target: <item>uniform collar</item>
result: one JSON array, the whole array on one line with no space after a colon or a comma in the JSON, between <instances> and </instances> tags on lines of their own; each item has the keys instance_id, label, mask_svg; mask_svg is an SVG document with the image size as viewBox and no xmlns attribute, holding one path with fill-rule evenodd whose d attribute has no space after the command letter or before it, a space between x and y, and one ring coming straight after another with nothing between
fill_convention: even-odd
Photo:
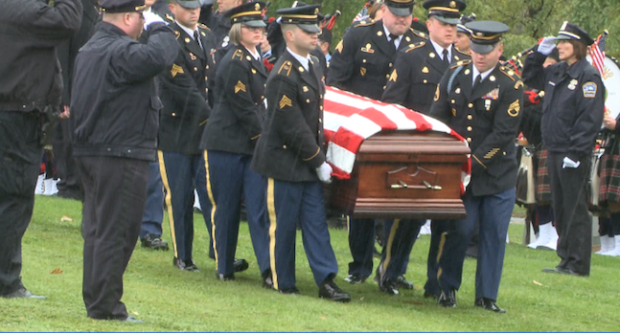
<instances>
[{"instance_id":1,"label":"uniform collar","mask_svg":"<svg viewBox=\"0 0 620 333\"><path fill-rule=\"evenodd\" d=\"M573 78L578 78L580 74L581 73L582 73L584 68L589 64L587 60L584 58L574 63L573 65L569 66L565 63L565 66L567 66L566 71L569 76Z\"/></svg>"},{"instance_id":2,"label":"uniform collar","mask_svg":"<svg viewBox=\"0 0 620 333\"><path fill-rule=\"evenodd\" d=\"M188 28L181 24L180 22L176 21L175 21L178 26L182 29L193 39L195 39L194 36L194 31ZM194 30L197 31L198 31L198 29Z\"/></svg>"},{"instance_id":3,"label":"uniform collar","mask_svg":"<svg viewBox=\"0 0 620 333\"><path fill-rule=\"evenodd\" d=\"M434 48L436 53L441 57L443 57L443 54L444 48L440 46L440 45L429 38L433 47ZM452 45L449 46L449 47L444 50L448 50L448 60L450 60L453 52L452 47Z\"/></svg>"},{"instance_id":4,"label":"uniform collar","mask_svg":"<svg viewBox=\"0 0 620 333\"><path fill-rule=\"evenodd\" d=\"M472 64L472 84L475 82L476 78L480 73L481 77L481 82L483 82L491 73L496 67L496 66L485 72L481 73L479 71L473 63Z\"/></svg>"},{"instance_id":5,"label":"uniform collar","mask_svg":"<svg viewBox=\"0 0 620 333\"><path fill-rule=\"evenodd\" d=\"M242 45L241 46L245 49L246 49L251 56L256 60L259 61L261 57L259 52L258 52L256 48L255 47L254 51L251 50Z\"/></svg>"},{"instance_id":6,"label":"uniform collar","mask_svg":"<svg viewBox=\"0 0 620 333\"><path fill-rule=\"evenodd\" d=\"M287 47L287 50L295 59L299 61L299 62L304 68L307 72L309 69L309 63L310 59L308 55L307 59L302 56L297 54Z\"/></svg>"}]
</instances>

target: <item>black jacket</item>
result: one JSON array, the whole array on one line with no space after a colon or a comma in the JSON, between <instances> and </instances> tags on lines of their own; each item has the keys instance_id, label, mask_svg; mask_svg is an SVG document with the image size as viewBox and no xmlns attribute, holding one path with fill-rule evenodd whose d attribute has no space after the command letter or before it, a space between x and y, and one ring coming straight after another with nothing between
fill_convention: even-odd
<instances>
[{"instance_id":1,"label":"black jacket","mask_svg":"<svg viewBox=\"0 0 620 333\"><path fill-rule=\"evenodd\" d=\"M349 30L342 40L336 47L330 62L330 71L327 80L327 84L350 92L377 100L381 99L395 61L397 50L393 50L385 35L382 19L368 23L361 23ZM403 35L398 50L408 49L409 45L422 41L426 41L425 37L411 29Z\"/></svg>"},{"instance_id":2,"label":"black jacket","mask_svg":"<svg viewBox=\"0 0 620 333\"><path fill-rule=\"evenodd\" d=\"M598 71L584 59L580 60L569 67L564 61L560 63L543 68L543 64L546 56L536 51L527 57L523 72L523 80L529 87L546 91L543 106L543 113L541 129L544 146L551 152L558 153L564 153L574 162L592 154L597 135L601 128L604 115L605 89Z\"/></svg>"},{"instance_id":3,"label":"black jacket","mask_svg":"<svg viewBox=\"0 0 620 333\"><path fill-rule=\"evenodd\" d=\"M150 36L147 44L143 44L129 37L117 27L107 22L101 22L98 26L95 34L80 51L76 59L71 102L71 122L73 133L73 142L74 156L116 156L154 161L157 136L159 110L162 106L154 80L155 76L172 64L178 53L178 46L173 33L170 28L161 23L154 23L149 26Z\"/></svg>"},{"instance_id":4,"label":"black jacket","mask_svg":"<svg viewBox=\"0 0 620 333\"><path fill-rule=\"evenodd\" d=\"M394 64L394 68L388 80L387 86L382 96L382 101L390 103L395 103L406 107L421 113L429 114L433 100L433 96L440 81L449 66L444 63L436 52L430 40L413 43L407 48L398 52ZM453 63L460 60L471 59L468 55L460 52L453 47L451 51L451 58L449 63Z\"/></svg>"},{"instance_id":5,"label":"black jacket","mask_svg":"<svg viewBox=\"0 0 620 333\"><path fill-rule=\"evenodd\" d=\"M174 31L179 46L176 60L161 73L158 78L161 99L163 104L160 121L158 149L168 152L176 152L189 155L201 153L199 147L201 137L211 110L208 101L208 92L207 83L215 78L215 66L213 59L214 40L211 32L203 25L199 25L201 48L198 42L188 35L177 23L173 22L168 26Z\"/></svg>"},{"instance_id":6,"label":"black jacket","mask_svg":"<svg viewBox=\"0 0 620 333\"><path fill-rule=\"evenodd\" d=\"M472 171L470 184L468 188L476 196L496 194L512 188L516 185L517 165L515 142L521 115L523 91L523 84L518 76L499 65L473 90L473 73L471 61L467 60L454 65L446 72L437 88L430 115L442 121L467 140L470 146ZM455 76L449 91L448 82L456 70L460 71Z\"/></svg>"},{"instance_id":7,"label":"black jacket","mask_svg":"<svg viewBox=\"0 0 620 333\"><path fill-rule=\"evenodd\" d=\"M215 150L249 155L253 155L256 143L261 133L265 114L264 92L268 74L261 59L255 60L245 47L240 45L227 53L218 66L215 82L216 103L203 134L201 148L209 150Z\"/></svg>"},{"instance_id":8,"label":"black jacket","mask_svg":"<svg viewBox=\"0 0 620 333\"><path fill-rule=\"evenodd\" d=\"M51 7L39 0L1 0L0 5L0 43L3 47L0 53L0 111L14 111L18 110L27 111L44 110L46 106L50 106L57 110L60 105L62 88L61 70L56 53L56 47L69 38L77 31L80 26L82 13L82 5L80 0L56 0L55 5Z\"/></svg>"},{"instance_id":9,"label":"black jacket","mask_svg":"<svg viewBox=\"0 0 620 333\"><path fill-rule=\"evenodd\" d=\"M314 74L307 70L287 51L280 58L271 72L267 82L266 94L268 110L263 132L257 144L252 163L252 169L263 176L280 180L294 182L319 181L315 169L322 165L325 160L324 137L322 120L323 116L323 98L325 91L324 85L320 79L322 75L318 59L312 57L313 64L309 65Z\"/></svg>"}]
</instances>

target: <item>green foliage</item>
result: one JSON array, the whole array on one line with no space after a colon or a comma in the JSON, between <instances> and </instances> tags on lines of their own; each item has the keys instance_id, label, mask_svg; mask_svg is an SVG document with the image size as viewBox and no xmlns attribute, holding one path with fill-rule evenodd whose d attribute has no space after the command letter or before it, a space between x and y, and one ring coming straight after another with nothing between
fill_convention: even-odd
<instances>
[{"instance_id":1,"label":"green foliage","mask_svg":"<svg viewBox=\"0 0 620 333\"><path fill-rule=\"evenodd\" d=\"M476 260L465 260L462 288L457 294L458 306L453 309L440 308L432 299L424 298L422 287L426 279L426 261L429 245L429 236L421 236L416 243L410 261L407 277L415 283L415 290L403 290L401 295L393 297L382 294L371 279L360 285L349 285L343 282L350 259L346 230L330 230L331 242L339 264L338 284L352 295L352 303L341 304L319 299L314 281L306 259L300 234L297 238L296 265L298 296L283 295L262 288L247 225L243 222L240 229L237 257L249 259L250 269L236 275L236 281L222 282L214 278L214 262L207 257L208 236L201 215L194 214L195 226L194 259L202 271L194 273L179 271L172 266L173 251L164 252L152 251L137 247L126 272L123 300L130 312L146 322L141 325L87 319L81 294L82 278L82 239L80 234L81 204L76 201L37 196L33 219L23 239L23 281L31 291L48 296L46 301L0 299L0 331L283 331L385 331L617 331L619 317L617 309L620 286L617 282L619 258L593 255L591 277L585 278L541 273L542 267L554 267L559 260L554 252L530 250L521 244L523 225L511 225L510 232L512 244L507 246L498 304L507 310L506 315L498 315L473 307ZM164 223L164 238L170 241L167 219Z\"/></svg>"}]
</instances>

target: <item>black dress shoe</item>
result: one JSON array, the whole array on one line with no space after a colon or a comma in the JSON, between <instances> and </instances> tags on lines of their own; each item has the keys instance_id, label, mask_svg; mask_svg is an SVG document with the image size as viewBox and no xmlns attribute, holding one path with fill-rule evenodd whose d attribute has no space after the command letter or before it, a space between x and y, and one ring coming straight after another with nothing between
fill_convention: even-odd
<instances>
[{"instance_id":1,"label":"black dress shoe","mask_svg":"<svg viewBox=\"0 0 620 333\"><path fill-rule=\"evenodd\" d=\"M457 306L456 298L456 294L455 290L450 290L450 292L446 293L442 291L437 301L440 306L445 307L453 308Z\"/></svg>"},{"instance_id":2,"label":"black dress shoe","mask_svg":"<svg viewBox=\"0 0 620 333\"><path fill-rule=\"evenodd\" d=\"M235 259L233 265L233 269L235 273L243 272L249 268L249 266L248 262L244 259Z\"/></svg>"},{"instance_id":3,"label":"black dress shoe","mask_svg":"<svg viewBox=\"0 0 620 333\"><path fill-rule=\"evenodd\" d=\"M292 288L278 290L279 293L286 294L295 295L300 294L300 292L296 287L292 287Z\"/></svg>"},{"instance_id":4,"label":"black dress shoe","mask_svg":"<svg viewBox=\"0 0 620 333\"><path fill-rule=\"evenodd\" d=\"M414 284L406 279L403 275L400 275L396 280L396 285L400 288L411 290L414 289Z\"/></svg>"},{"instance_id":5,"label":"black dress shoe","mask_svg":"<svg viewBox=\"0 0 620 333\"><path fill-rule=\"evenodd\" d=\"M496 302L490 299L486 298L480 298L475 301L475 306L478 307L482 307L483 309L498 313L505 313L507 312L503 309L497 306Z\"/></svg>"},{"instance_id":6,"label":"black dress shoe","mask_svg":"<svg viewBox=\"0 0 620 333\"><path fill-rule=\"evenodd\" d=\"M23 287L9 294L4 295L1 297L8 298L13 298L30 299L45 300L46 298L45 296L41 296L33 294L24 287Z\"/></svg>"},{"instance_id":7,"label":"black dress shoe","mask_svg":"<svg viewBox=\"0 0 620 333\"><path fill-rule=\"evenodd\" d=\"M270 289L274 289L273 282L272 274L271 270L268 271L262 274L263 284L262 283L263 288Z\"/></svg>"},{"instance_id":8,"label":"black dress shoe","mask_svg":"<svg viewBox=\"0 0 620 333\"><path fill-rule=\"evenodd\" d=\"M156 250L162 250L167 251L169 248L168 244L164 239L163 241L160 237L153 234L147 234L142 240L141 238L142 247L146 248L150 248Z\"/></svg>"},{"instance_id":9,"label":"black dress shoe","mask_svg":"<svg viewBox=\"0 0 620 333\"><path fill-rule=\"evenodd\" d=\"M346 278L345 277L344 281L349 283L352 284L364 283L365 282L367 278L360 274L351 274Z\"/></svg>"},{"instance_id":10,"label":"black dress shoe","mask_svg":"<svg viewBox=\"0 0 620 333\"><path fill-rule=\"evenodd\" d=\"M583 274L579 273L567 268L555 267L557 268L544 268L541 272L550 273L563 274L568 275L584 277L588 276L588 274Z\"/></svg>"},{"instance_id":11,"label":"black dress shoe","mask_svg":"<svg viewBox=\"0 0 620 333\"><path fill-rule=\"evenodd\" d=\"M177 267L179 269L184 271L199 272L199 268L195 265L191 259L186 261L182 260L183 259L174 258L173 261L173 266Z\"/></svg>"},{"instance_id":12,"label":"black dress shoe","mask_svg":"<svg viewBox=\"0 0 620 333\"><path fill-rule=\"evenodd\" d=\"M347 293L342 290L330 279L322 284L319 289L319 298L327 299L339 302L348 302L351 300L351 296Z\"/></svg>"},{"instance_id":13,"label":"black dress shoe","mask_svg":"<svg viewBox=\"0 0 620 333\"><path fill-rule=\"evenodd\" d=\"M223 281L231 281L235 279L234 274L220 274L216 272L216 274L215 275L218 280Z\"/></svg>"},{"instance_id":14,"label":"black dress shoe","mask_svg":"<svg viewBox=\"0 0 620 333\"><path fill-rule=\"evenodd\" d=\"M128 317L123 320L120 321L133 324L140 324L144 323L143 321L138 319L132 315L128 315Z\"/></svg>"},{"instance_id":15,"label":"black dress shoe","mask_svg":"<svg viewBox=\"0 0 620 333\"><path fill-rule=\"evenodd\" d=\"M378 283L380 291L385 293L389 295L399 295L399 290L396 282L389 279L387 279L382 282Z\"/></svg>"}]
</instances>

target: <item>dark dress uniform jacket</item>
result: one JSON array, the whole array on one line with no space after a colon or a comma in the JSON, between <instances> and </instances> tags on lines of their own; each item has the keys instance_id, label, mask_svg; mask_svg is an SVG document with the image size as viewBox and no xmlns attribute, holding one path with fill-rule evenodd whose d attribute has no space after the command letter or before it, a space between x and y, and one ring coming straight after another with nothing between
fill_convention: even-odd
<instances>
[{"instance_id":1,"label":"dark dress uniform jacket","mask_svg":"<svg viewBox=\"0 0 620 333\"><path fill-rule=\"evenodd\" d=\"M385 102L399 104L421 113L428 114L432 106L433 98L436 88L444 74L448 69L449 65L446 65L437 53L430 40L426 41L421 41L411 45L407 48L398 52L396 59L394 63L394 68L388 81L387 87L383 94L382 99ZM460 52L452 46L450 64L461 60L470 59L469 55Z\"/></svg>"},{"instance_id":2,"label":"dark dress uniform jacket","mask_svg":"<svg viewBox=\"0 0 620 333\"><path fill-rule=\"evenodd\" d=\"M322 75L318 60L314 56L308 66L314 73L305 70L301 64L287 51L280 58L272 70L267 82L266 96L268 108L267 117L263 132L258 141L251 167L256 172L267 177L290 182L319 181L318 177L315 171L325 160L323 124L323 96L325 91L324 84L320 79Z\"/></svg>"},{"instance_id":3,"label":"dark dress uniform jacket","mask_svg":"<svg viewBox=\"0 0 620 333\"><path fill-rule=\"evenodd\" d=\"M244 46L240 45L229 51L218 66L215 85L216 103L203 134L201 148L209 150L215 150L249 155L253 155L257 140L260 136L265 115L264 90L268 75L261 59L257 60L250 54Z\"/></svg>"},{"instance_id":4,"label":"dark dress uniform jacket","mask_svg":"<svg viewBox=\"0 0 620 333\"><path fill-rule=\"evenodd\" d=\"M598 71L584 59L577 62L570 67L564 62L553 65L543 69L542 65L546 57L538 52L533 52L526 60L523 73L524 82L531 88L545 90L545 97L543 103L543 114L541 128L543 143L550 152L565 153L574 161L578 161L582 158L592 154L596 137L601 127L604 114L604 101L605 89Z\"/></svg>"},{"instance_id":5,"label":"dark dress uniform jacket","mask_svg":"<svg viewBox=\"0 0 620 333\"><path fill-rule=\"evenodd\" d=\"M174 32L180 47L175 62L159 75L158 79L163 107L161 114L159 134L159 149L165 152L175 152L189 155L200 153L199 145L201 137L211 110L207 100L207 80L214 79L215 66L211 52L215 47L212 33L203 25L199 26L199 35L203 48L175 22L169 25Z\"/></svg>"},{"instance_id":6,"label":"dark dress uniform jacket","mask_svg":"<svg viewBox=\"0 0 620 333\"><path fill-rule=\"evenodd\" d=\"M0 45L13 45L9 48L5 47L0 52L0 111L43 111L46 106L52 106L57 111L61 100L62 86L61 70L56 55L56 47L75 33L80 26L83 7L80 0L57 0L52 8L41 1L1 0L0 8Z\"/></svg>"},{"instance_id":7,"label":"dark dress uniform jacket","mask_svg":"<svg viewBox=\"0 0 620 333\"><path fill-rule=\"evenodd\" d=\"M158 126L158 117L162 104L153 78L173 62L179 51L174 35L170 29L162 23L153 23L148 28L152 31L147 45L132 39L116 26L106 22L101 22L96 33L81 49L76 59L71 102L72 113L70 118L73 131L74 156L117 156L154 161Z\"/></svg>"},{"instance_id":8,"label":"dark dress uniform jacket","mask_svg":"<svg viewBox=\"0 0 620 333\"><path fill-rule=\"evenodd\" d=\"M368 23L360 23L346 33L343 39L336 47L330 62L330 71L327 80L327 84L334 87L377 100L381 99L396 57L396 52L385 35L383 22L379 20ZM406 49L411 44L426 40L425 36L410 29L404 34L399 46L399 50Z\"/></svg>"},{"instance_id":9,"label":"dark dress uniform jacket","mask_svg":"<svg viewBox=\"0 0 620 333\"><path fill-rule=\"evenodd\" d=\"M466 60L458 63L450 68L443 77L437 89L430 115L440 120L449 126L468 141L471 149L471 162L472 166L470 187L473 195L478 196L490 195L502 192L514 187L516 183L517 167L515 140L520 120L523 91L523 84L519 77L498 64L488 77L473 91L473 73L471 61ZM453 80L452 85L448 91L448 82L456 70L460 70Z\"/></svg>"}]
</instances>

